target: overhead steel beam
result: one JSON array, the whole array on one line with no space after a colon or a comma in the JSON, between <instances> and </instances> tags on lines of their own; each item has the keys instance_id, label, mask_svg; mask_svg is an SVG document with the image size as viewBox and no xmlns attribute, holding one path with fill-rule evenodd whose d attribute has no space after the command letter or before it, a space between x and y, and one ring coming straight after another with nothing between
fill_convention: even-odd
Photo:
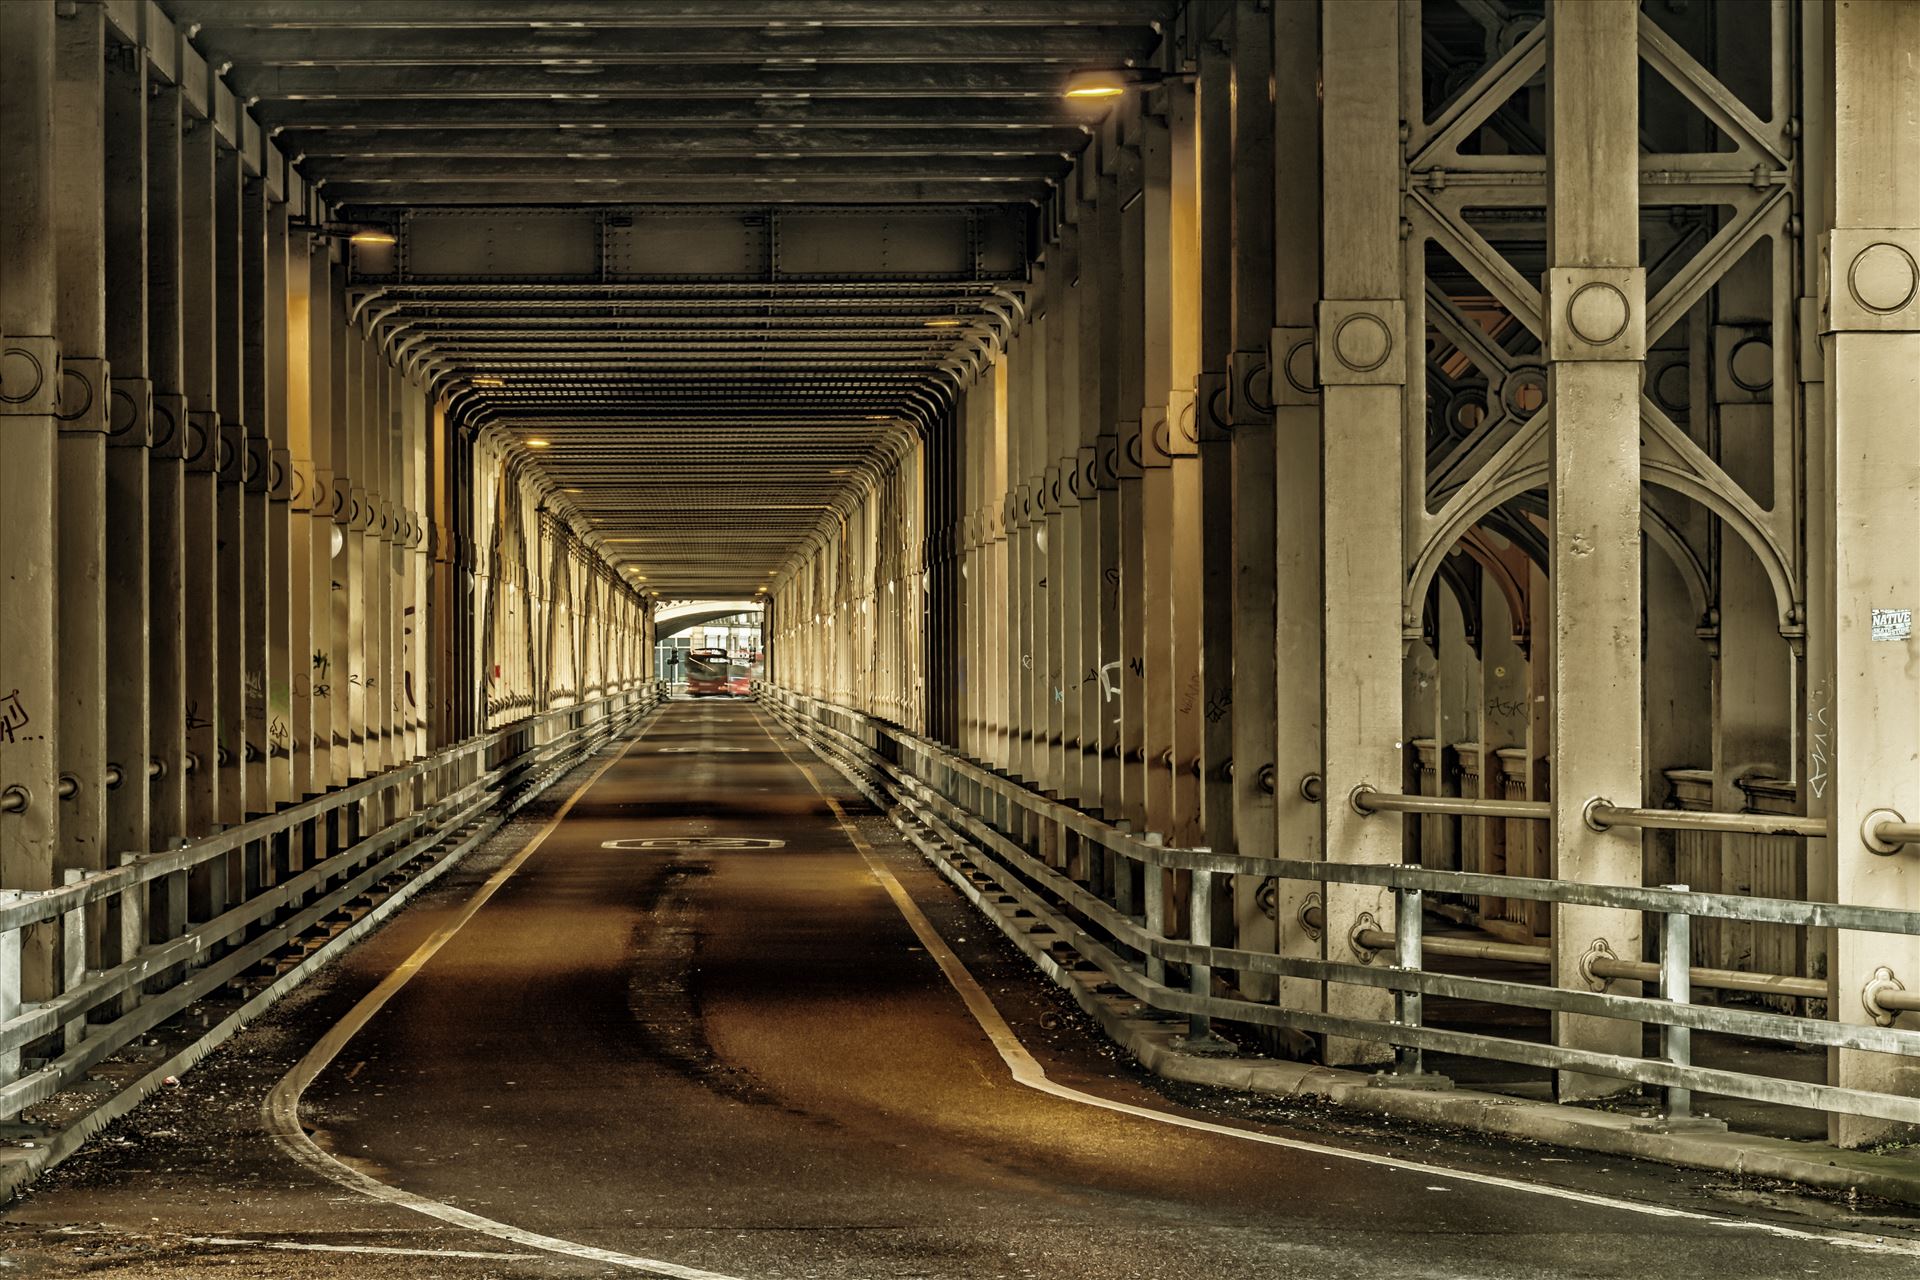
<instances>
[{"instance_id":1,"label":"overhead steel beam","mask_svg":"<svg viewBox=\"0 0 1920 1280\"><path fill-rule=\"evenodd\" d=\"M582 59L576 63L539 66L460 63L423 66L259 66L239 63L227 73L236 94L267 99L432 99L455 95L495 100L529 96L543 100L562 93L588 94L603 99L729 100L788 95L804 98L927 97L938 98L1058 98L1071 68L1030 63L896 64L826 64L753 62L636 67Z\"/></svg>"},{"instance_id":2,"label":"overhead steel beam","mask_svg":"<svg viewBox=\"0 0 1920 1280\"><path fill-rule=\"evenodd\" d=\"M209 58L262 67L357 67L470 63L500 66L589 58L606 65L680 65L710 63L760 63L789 57L825 64L904 63L924 64L1049 63L1095 67L1132 64L1150 53L1159 38L1150 25L968 27L942 23L937 16L917 26L794 26L773 38L765 27L713 27L704 19L673 27L643 27L619 24L619 10L601 10L615 21L575 27L527 23L508 40L495 30L458 23L426 27L358 26L233 26L225 16L232 5L211 16L203 43Z\"/></svg>"},{"instance_id":3,"label":"overhead steel beam","mask_svg":"<svg viewBox=\"0 0 1920 1280\"><path fill-rule=\"evenodd\" d=\"M466 0L455 9L438 0L334 0L324 5L305 0L169 0L168 8L182 24L310 29L349 27L461 29L501 27L518 31L592 27L672 28L677 26L784 28L800 29L801 24L916 27L933 24L987 27L1141 25L1166 22L1176 5L1169 0L958 0L937 4L889 0L814 0L800 16L788 0L651 0L645 5L609 6L597 0L547 0L534 21L522 0Z\"/></svg>"}]
</instances>

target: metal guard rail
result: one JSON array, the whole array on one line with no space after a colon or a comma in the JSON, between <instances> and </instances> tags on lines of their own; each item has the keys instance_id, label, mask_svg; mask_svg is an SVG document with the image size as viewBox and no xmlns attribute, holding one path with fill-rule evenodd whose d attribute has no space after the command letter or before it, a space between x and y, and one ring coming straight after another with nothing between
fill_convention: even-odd
<instances>
[{"instance_id":1,"label":"metal guard rail","mask_svg":"<svg viewBox=\"0 0 1920 1280\"><path fill-rule=\"evenodd\" d=\"M69 884L44 891L0 891L0 1119L7 1119L73 1085L86 1071L269 957L379 882L478 823L454 849L459 855L476 846L557 778L661 702L659 687L648 681L602 699L549 711L170 851L123 855L121 867L88 874L69 871ZM175 911L182 911L188 872L248 849L260 850L260 886L210 919L185 923L169 937L154 940L148 932L152 890L163 887ZM32 1002L21 999L23 941L32 930L57 929L63 962L52 997ZM342 847L329 848L326 819L355 805L391 809L387 823ZM121 961L106 969L85 968L88 929L105 925L117 907ZM286 874L267 883L267 851L282 839ZM310 823L306 866L293 866L293 832ZM129 1005L109 1022L88 1019L117 999ZM51 1057L23 1062L23 1050L51 1041Z\"/></svg>"},{"instance_id":2,"label":"metal guard rail","mask_svg":"<svg viewBox=\"0 0 1920 1280\"><path fill-rule=\"evenodd\" d=\"M1690 921L1696 916L1920 936L1920 912L1690 892L1686 887L1607 886L1386 864L1357 864L1228 855L1159 845L1036 793L1019 782L858 712L770 686L760 690L764 703L790 728L822 748L879 803L902 806L929 832L993 875L999 887L1068 941L1117 986L1152 1007L1189 1016L1196 1037L1206 1036L1208 1019L1337 1035L1397 1046L1397 1071L1418 1075L1425 1050L1602 1075L1660 1087L1669 1116L1687 1116L1695 1090L1785 1105L1920 1124L1920 1099L1692 1065L1688 1038L1693 1030L1920 1057L1920 1032L1891 1026L1898 1013L1916 1006L1886 972L1858 994L1878 1026L1691 1004ZM1656 914L1662 955L1657 997L1608 993L1609 978L1593 970L1620 971L1639 959L1589 953L1586 991L1434 972L1422 964L1421 898L1426 891L1515 897ZM1215 947L1209 937L1214 879L1221 873L1381 888L1393 895L1390 964L1377 966ZM1662 1029L1660 1058L1629 1057L1423 1025L1421 1002L1425 995L1653 1023ZM1142 911L1123 910L1034 853L976 812L989 797L1009 821L1016 813L1145 867L1192 872L1191 938L1166 936L1162 876L1144 875ZM1394 1018L1386 1021L1286 1008L1213 993L1212 971L1218 968L1384 989L1395 996ZM974 890L945 855L908 832L965 893ZM1168 983L1168 963L1189 967L1186 989ZM958 782L978 790L974 805L962 803Z\"/></svg>"}]
</instances>

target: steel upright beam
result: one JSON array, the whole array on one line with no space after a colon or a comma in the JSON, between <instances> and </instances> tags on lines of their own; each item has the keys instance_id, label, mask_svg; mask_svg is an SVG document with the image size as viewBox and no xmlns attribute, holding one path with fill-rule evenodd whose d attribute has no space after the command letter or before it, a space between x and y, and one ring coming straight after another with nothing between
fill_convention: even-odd
<instances>
[{"instance_id":1,"label":"steel upright beam","mask_svg":"<svg viewBox=\"0 0 1920 1280\"><path fill-rule=\"evenodd\" d=\"M1231 520L1232 624L1230 681L1223 700L1220 682L1210 677L1208 719L1226 723L1233 774L1219 783L1231 811L1231 847L1244 854L1268 856L1275 852L1277 664L1276 462L1270 342L1276 314L1274 27L1278 5L1264 13L1256 6L1233 5L1232 14L1231 208L1231 306L1224 392L1231 423ZM1236 947L1267 952L1276 947L1275 899L1263 893L1260 877L1244 876L1231 880ZM1273 980L1249 984L1252 974L1242 972L1236 980L1248 995L1272 995ZM1289 183L1302 177L1289 171Z\"/></svg>"},{"instance_id":2,"label":"steel upright beam","mask_svg":"<svg viewBox=\"0 0 1920 1280\"><path fill-rule=\"evenodd\" d=\"M1274 325L1268 351L1273 419L1275 629L1271 659L1276 671L1273 739L1267 745L1274 763L1273 838L1282 855L1311 860L1325 856L1323 813L1309 796L1308 779L1322 779L1323 527L1325 517L1321 493L1322 427L1314 322L1319 290L1321 219L1320 29L1317 5L1273 6ZM1299 924L1306 909L1319 903L1321 890L1305 881L1277 881L1273 888L1274 927L1281 954L1319 960L1320 940ZM1318 1011L1324 999L1321 984L1308 978L1276 979L1276 999L1287 1008Z\"/></svg>"},{"instance_id":3,"label":"steel upright beam","mask_svg":"<svg viewBox=\"0 0 1920 1280\"><path fill-rule=\"evenodd\" d=\"M1595 830L1583 820L1588 800L1642 794L1640 397L1644 353L1644 274L1640 266L1638 188L1638 11L1634 5L1555 0L1548 31L1549 142L1547 332L1549 358L1551 577L1555 632L1552 650L1553 874L1560 880L1637 886L1642 876L1641 836L1630 828ZM1602 944L1621 957L1641 954L1638 914L1558 904L1553 908L1553 969L1556 985L1585 988L1581 957ZM1642 1052L1640 1025L1632 1021L1555 1013L1554 1041L1564 1047L1636 1057ZM1555 1085L1561 1098L1603 1096L1621 1090L1622 1081L1561 1071ZM1618 994L1637 994L1639 983L1622 983Z\"/></svg>"},{"instance_id":4,"label":"steel upright beam","mask_svg":"<svg viewBox=\"0 0 1920 1280\"><path fill-rule=\"evenodd\" d=\"M104 276L115 281L114 304L105 309L107 355L113 371L104 507L113 514L105 523L107 756L122 780L108 795L106 847L113 856L149 851L154 845L149 830L154 789L148 784L150 680L149 621L149 443L154 421L148 326L148 185L147 140L148 85L144 51L132 46L114 46L107 58L104 86L106 244Z\"/></svg>"},{"instance_id":5,"label":"steel upright beam","mask_svg":"<svg viewBox=\"0 0 1920 1280\"><path fill-rule=\"evenodd\" d=\"M216 401L219 351L216 341L216 133L211 119L188 116L184 121L181 148L180 274L182 379L187 411L183 429L182 543L184 700L187 759L185 834L194 838L211 833L222 822L217 730L221 722L218 637L219 613L217 466L220 444L220 418ZM225 908L224 893L207 868L195 872L195 918L208 920Z\"/></svg>"},{"instance_id":6,"label":"steel upright beam","mask_svg":"<svg viewBox=\"0 0 1920 1280\"><path fill-rule=\"evenodd\" d=\"M181 187L183 93L178 86L155 84L148 107L149 344L154 416L149 485L149 585L150 755L153 762L151 833L156 847L186 837L186 695L184 541L182 444L188 426L182 352L182 210ZM177 911L167 927L168 937L185 920Z\"/></svg>"},{"instance_id":7,"label":"steel upright beam","mask_svg":"<svg viewBox=\"0 0 1920 1280\"><path fill-rule=\"evenodd\" d=\"M284 237L286 294L285 477L281 484L288 516L287 547L287 590L288 708L286 726L289 798L296 802L324 788L315 772L315 700L313 694L313 535L317 489L314 453L315 371L313 327L324 310L313 298L312 244L303 233L288 231L285 217L276 218L276 231Z\"/></svg>"},{"instance_id":8,"label":"steel upright beam","mask_svg":"<svg viewBox=\"0 0 1920 1280\"><path fill-rule=\"evenodd\" d=\"M244 523L244 473L247 454L245 413L244 314L242 207L245 179L239 152L223 145L216 147L214 182L214 294L215 408L220 424L214 441L215 562L217 590L215 756L220 781L216 820L223 826L243 822L251 810L247 794L247 658L243 620L246 605L245 548L260 532ZM235 884L235 893L245 892L245 884Z\"/></svg>"},{"instance_id":9,"label":"steel upright beam","mask_svg":"<svg viewBox=\"0 0 1920 1280\"><path fill-rule=\"evenodd\" d=\"M1209 4L1201 21L1198 88L1199 200L1199 374L1194 418L1200 473L1199 508L1201 567L1200 666L1203 721L1199 766L1200 844L1219 851L1234 848L1231 769L1234 729L1231 707L1236 678L1234 645L1238 587L1234 553L1234 456L1224 374L1232 346L1234 281L1237 246L1234 235L1235 174L1233 60L1237 52L1229 14Z\"/></svg>"},{"instance_id":10,"label":"steel upright beam","mask_svg":"<svg viewBox=\"0 0 1920 1280\"><path fill-rule=\"evenodd\" d=\"M1830 266L1823 331L1826 433L1819 446L1828 489L1819 502L1832 543L1820 549L1830 596L1832 776L1826 845L1837 902L1910 908L1920 891L1912 846L1898 851L1875 840L1871 828L1886 820L1920 821L1920 685L1913 677L1920 647L1912 612L1920 606L1920 561L1912 552L1920 510L1920 266L1920 137L1912 124L1920 112L1920 82L1912 63L1920 44L1920 5L1857 2L1833 5L1833 176L1831 229L1823 256ZM1920 975L1920 942L1836 930L1829 955L1832 1016L1849 1023L1865 1020L1861 991L1882 967L1910 987ZM1832 1049L1830 1084L1911 1094L1917 1090L1912 1069L1886 1054ZM1856 1117L1830 1115L1832 1140L1850 1147L1881 1138L1890 1126Z\"/></svg>"},{"instance_id":11,"label":"steel upright beam","mask_svg":"<svg viewBox=\"0 0 1920 1280\"><path fill-rule=\"evenodd\" d=\"M251 813L267 813L291 797L280 775L285 761L278 748L285 727L285 505L275 499L275 418L283 412L286 338L284 234L264 179L248 180L243 199L242 275L245 374L243 487L244 527L251 532L244 549L245 718L246 804Z\"/></svg>"},{"instance_id":12,"label":"steel upright beam","mask_svg":"<svg viewBox=\"0 0 1920 1280\"><path fill-rule=\"evenodd\" d=\"M54 122L56 151L57 329L62 348L59 459L59 750L61 771L74 779L73 795L62 802L60 869L99 870L118 862L107 844L107 791L106 526L108 521L106 447L110 393L106 326L106 48L104 11L99 3L86 3L58 12Z\"/></svg>"},{"instance_id":13,"label":"steel upright beam","mask_svg":"<svg viewBox=\"0 0 1920 1280\"><path fill-rule=\"evenodd\" d=\"M1321 297L1317 316L1323 428L1324 594L1325 642L1323 667L1326 848L1342 862L1400 862L1400 824L1363 817L1345 798L1362 784L1397 792L1401 781L1402 659L1401 573L1404 514L1400 502L1384 496L1401 491L1403 384L1424 344L1421 335L1408 335L1402 296L1399 126L1400 10L1395 3L1359 0L1324 6L1321 12L1322 153L1323 157ZM1370 887L1328 886L1323 958L1350 964L1374 959L1352 940L1361 928L1389 929L1394 914L1390 895ZM1328 983L1325 1009L1345 1016L1381 1020L1392 1017L1391 995L1383 990ZM1324 1054L1329 1065L1383 1061L1390 1055L1383 1045L1329 1037Z\"/></svg>"},{"instance_id":14,"label":"steel upright beam","mask_svg":"<svg viewBox=\"0 0 1920 1280\"><path fill-rule=\"evenodd\" d=\"M58 650L59 568L56 540L59 376L54 108L56 65L55 16L51 5L0 5L0 153L6 156L7 178L0 186L0 418L0 613L0 792L16 802L0 813L0 886L10 890L44 889L57 883L61 809L56 787L60 767ZM45 999L57 979L55 932L42 928L22 940L19 997Z\"/></svg>"}]
</instances>

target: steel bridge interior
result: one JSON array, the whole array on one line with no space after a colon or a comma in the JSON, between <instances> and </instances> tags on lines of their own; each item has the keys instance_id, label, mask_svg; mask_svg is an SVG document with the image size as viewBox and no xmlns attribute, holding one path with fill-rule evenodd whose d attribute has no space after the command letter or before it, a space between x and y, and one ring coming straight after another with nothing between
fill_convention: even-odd
<instances>
[{"instance_id":1,"label":"steel bridge interior","mask_svg":"<svg viewBox=\"0 0 1920 1280\"><path fill-rule=\"evenodd\" d=\"M1109 979L1192 1029L1364 1071L1496 1062L1570 1102L1644 1089L1683 1116L1691 1089L1817 1116L1822 1138L1857 1147L1920 1121L1920 640L1920 76L1920 4L1646 0L641 0L15 0L0 15L0 1120L56 1094L123 1037L199 997L194 975L449 814L475 814L501 773L594 742L654 703L657 619L700 600L755 600L767 619L763 702L946 848L1075 936ZM1693 1031L1825 1049L1780 1072L1694 1060ZM1473 1002L1525 1011L1524 1035L1473 1021Z\"/></svg>"}]
</instances>

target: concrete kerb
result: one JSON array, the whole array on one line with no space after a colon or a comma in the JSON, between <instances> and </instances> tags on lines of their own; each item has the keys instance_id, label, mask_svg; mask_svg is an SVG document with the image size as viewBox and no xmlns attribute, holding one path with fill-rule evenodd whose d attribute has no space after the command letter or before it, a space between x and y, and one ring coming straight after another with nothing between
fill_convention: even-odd
<instances>
[{"instance_id":1,"label":"concrete kerb","mask_svg":"<svg viewBox=\"0 0 1920 1280\"><path fill-rule=\"evenodd\" d=\"M1164 1021L1131 996L1104 993L1105 977L1095 968L1077 969L1057 952L1065 940L1030 917L1020 917L1000 893L954 865L945 846L911 823L896 805L882 804L900 830L928 861L1101 1026L1104 1033L1150 1072L1169 1081L1282 1096L1318 1099L1352 1111L1570 1148L1728 1174L1780 1180L1823 1190L1861 1193L1896 1202L1920 1205L1920 1163L1906 1157L1843 1150L1823 1145L1721 1131L1663 1131L1639 1117L1526 1100L1467 1089L1397 1086L1390 1076L1278 1060L1195 1054L1180 1051L1183 1024Z\"/></svg>"}]
</instances>

